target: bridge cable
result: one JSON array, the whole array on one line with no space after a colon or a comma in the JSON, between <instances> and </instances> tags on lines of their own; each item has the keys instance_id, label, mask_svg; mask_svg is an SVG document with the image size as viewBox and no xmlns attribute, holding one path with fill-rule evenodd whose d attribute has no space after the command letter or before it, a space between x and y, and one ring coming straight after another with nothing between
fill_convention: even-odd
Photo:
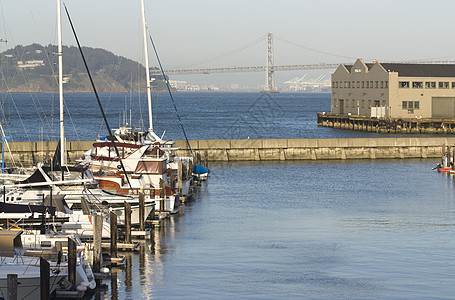
<instances>
[{"instance_id":1,"label":"bridge cable","mask_svg":"<svg viewBox=\"0 0 455 300\"><path fill-rule=\"evenodd\" d=\"M83 62L89 78L91 84L99 106L101 112L106 126L110 137L112 137L112 142L117 156L123 172L130 188L133 189L129 179L127 175L125 167L119 154L119 151L115 142L115 140L108 122L104 111L93 80L90 72L78 38L74 27L68 11L65 3L63 2L64 7L71 27L73 33L81 55Z\"/></svg>"},{"instance_id":2,"label":"bridge cable","mask_svg":"<svg viewBox=\"0 0 455 300\"><path fill-rule=\"evenodd\" d=\"M151 34L149 32L149 37L156 56L161 72L161 73L166 84L167 89L170 97L173 104L174 109L183 132L188 148L190 151L192 156L194 156L194 154L189 142L188 138L181 119L179 113L177 109L176 103L173 97L170 87L169 82L166 78L158 53L152 38Z\"/></svg>"},{"instance_id":3,"label":"bridge cable","mask_svg":"<svg viewBox=\"0 0 455 300\"><path fill-rule=\"evenodd\" d=\"M278 37L274 36L274 38L281 41L297 47L302 48L306 50L322 54L326 54L326 55L344 58L351 59L357 59L357 58L346 56L336 54L328 52L315 49L308 47L292 42L286 40Z\"/></svg>"},{"instance_id":4,"label":"bridge cable","mask_svg":"<svg viewBox=\"0 0 455 300\"><path fill-rule=\"evenodd\" d=\"M264 35L259 38L251 42L240 47L230 51L224 54L210 58L206 60L195 63L188 66L189 67L196 66L194 65L199 65L218 60L227 57L236 53L244 50L261 42L265 40L266 35Z\"/></svg>"}]
</instances>

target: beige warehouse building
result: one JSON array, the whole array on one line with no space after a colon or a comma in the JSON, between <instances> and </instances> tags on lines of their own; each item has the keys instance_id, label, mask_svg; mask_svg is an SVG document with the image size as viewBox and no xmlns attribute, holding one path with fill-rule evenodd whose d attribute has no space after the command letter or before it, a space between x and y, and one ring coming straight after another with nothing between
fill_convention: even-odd
<instances>
[{"instance_id":1,"label":"beige warehouse building","mask_svg":"<svg viewBox=\"0 0 455 300\"><path fill-rule=\"evenodd\" d=\"M415 64L393 63L382 63L375 61L371 63L364 63L362 59L358 59L353 65L341 64L332 75L331 113L342 115L358 115L372 117L389 117L398 119L421 118L427 118L450 119L455 118L455 64Z\"/></svg>"}]
</instances>

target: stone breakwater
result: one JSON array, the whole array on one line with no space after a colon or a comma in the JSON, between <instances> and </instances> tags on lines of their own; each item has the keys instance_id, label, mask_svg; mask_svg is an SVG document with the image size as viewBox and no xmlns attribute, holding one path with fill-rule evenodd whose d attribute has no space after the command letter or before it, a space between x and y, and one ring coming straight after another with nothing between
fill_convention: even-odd
<instances>
[{"instance_id":1,"label":"stone breakwater","mask_svg":"<svg viewBox=\"0 0 455 300\"><path fill-rule=\"evenodd\" d=\"M261 161L284 160L336 160L359 159L394 159L417 158L441 158L442 145L450 146L455 145L455 137L410 137L408 138L350 138L328 139L250 139L228 140L189 140L190 144L194 154L210 161ZM56 150L57 142L11 142L4 149L5 162L10 166L13 160L16 164L20 163L26 166L30 166L37 162L50 160ZM77 159L81 158L87 150L91 148L93 141L72 141L67 143L70 162L75 164ZM176 151L178 155L191 155L185 140L175 140L175 146L181 149Z\"/></svg>"}]
</instances>

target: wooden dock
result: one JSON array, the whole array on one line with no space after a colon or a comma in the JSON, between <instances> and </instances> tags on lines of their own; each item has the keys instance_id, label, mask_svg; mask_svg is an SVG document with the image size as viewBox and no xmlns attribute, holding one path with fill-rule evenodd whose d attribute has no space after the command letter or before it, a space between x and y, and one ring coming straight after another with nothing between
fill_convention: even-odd
<instances>
[{"instance_id":1,"label":"wooden dock","mask_svg":"<svg viewBox=\"0 0 455 300\"><path fill-rule=\"evenodd\" d=\"M395 133L420 134L455 134L455 119L416 118L373 118L368 116L352 115L341 115L329 113L317 113L317 125L339 129L373 132L386 134Z\"/></svg>"}]
</instances>

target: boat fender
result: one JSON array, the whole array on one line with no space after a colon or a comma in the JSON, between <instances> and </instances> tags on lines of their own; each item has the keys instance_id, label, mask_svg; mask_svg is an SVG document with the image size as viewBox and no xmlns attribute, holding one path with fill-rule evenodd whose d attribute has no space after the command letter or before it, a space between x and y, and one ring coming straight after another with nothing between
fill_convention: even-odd
<instances>
[{"instance_id":1,"label":"boat fender","mask_svg":"<svg viewBox=\"0 0 455 300\"><path fill-rule=\"evenodd\" d=\"M93 281L91 281L89 286L88 287L92 290L96 288L96 283L93 279Z\"/></svg>"},{"instance_id":2,"label":"boat fender","mask_svg":"<svg viewBox=\"0 0 455 300\"><path fill-rule=\"evenodd\" d=\"M82 285L78 285L80 286L77 286L76 290L78 291L85 292L87 289L87 287Z\"/></svg>"},{"instance_id":3,"label":"boat fender","mask_svg":"<svg viewBox=\"0 0 455 300\"><path fill-rule=\"evenodd\" d=\"M72 286L72 285L68 280L67 278L63 278L60 282L60 287L64 289L65 290L70 290Z\"/></svg>"},{"instance_id":4,"label":"boat fender","mask_svg":"<svg viewBox=\"0 0 455 300\"><path fill-rule=\"evenodd\" d=\"M102 268L101 268L100 272L106 274L110 272L109 268L105 267L104 267Z\"/></svg>"},{"instance_id":5,"label":"boat fender","mask_svg":"<svg viewBox=\"0 0 455 300\"><path fill-rule=\"evenodd\" d=\"M90 283L86 281L83 281L79 284L82 286L88 287L90 284Z\"/></svg>"}]
</instances>

